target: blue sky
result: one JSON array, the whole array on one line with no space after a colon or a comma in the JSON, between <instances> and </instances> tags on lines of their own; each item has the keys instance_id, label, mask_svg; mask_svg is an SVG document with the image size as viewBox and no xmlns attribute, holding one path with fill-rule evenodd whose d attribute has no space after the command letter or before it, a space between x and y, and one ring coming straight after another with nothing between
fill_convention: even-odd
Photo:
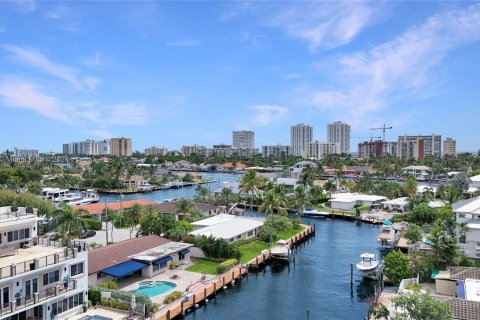
<instances>
[{"instance_id":1,"label":"blue sky","mask_svg":"<svg viewBox=\"0 0 480 320\"><path fill-rule=\"evenodd\" d=\"M480 89L480 2L379 2L152 2L100 1L63 2L22 0L0 3L0 150L22 147L61 152L62 143L122 136L131 137L135 151L152 145L178 149L184 144L204 144L231 143L231 131L245 129L256 131L256 146L289 142L289 125L302 122L314 126L314 139L326 140L326 123L340 120L352 124L352 147L371 134L370 128L386 124L394 127L387 134L387 140L396 140L399 134L436 134L456 139L458 151L473 151L480 148Z\"/></svg>"}]
</instances>

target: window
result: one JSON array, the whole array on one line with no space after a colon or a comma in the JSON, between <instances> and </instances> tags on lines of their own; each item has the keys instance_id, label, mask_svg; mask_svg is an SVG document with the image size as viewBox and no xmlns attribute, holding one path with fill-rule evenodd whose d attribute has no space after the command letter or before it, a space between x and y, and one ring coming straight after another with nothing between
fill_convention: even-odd
<instances>
[{"instance_id":1,"label":"window","mask_svg":"<svg viewBox=\"0 0 480 320\"><path fill-rule=\"evenodd\" d=\"M29 228L25 228L27 229L24 229L9 231L7 235L8 236L7 241L9 242L21 240L30 238L29 237Z\"/></svg>"},{"instance_id":2,"label":"window","mask_svg":"<svg viewBox=\"0 0 480 320\"><path fill-rule=\"evenodd\" d=\"M252 231L249 231L247 235L248 237L252 237L254 234L254 230L250 230Z\"/></svg>"},{"instance_id":3,"label":"window","mask_svg":"<svg viewBox=\"0 0 480 320\"><path fill-rule=\"evenodd\" d=\"M55 271L43 274L43 285L45 286L50 284L55 283L59 281L59 270L57 270Z\"/></svg>"},{"instance_id":4,"label":"window","mask_svg":"<svg viewBox=\"0 0 480 320\"><path fill-rule=\"evenodd\" d=\"M241 239L241 235L239 235L235 238L237 239Z\"/></svg>"},{"instance_id":5,"label":"window","mask_svg":"<svg viewBox=\"0 0 480 320\"><path fill-rule=\"evenodd\" d=\"M80 264L71 265L70 270L70 275L73 276L80 274L82 274L84 272L83 269L83 263L78 263Z\"/></svg>"},{"instance_id":6,"label":"window","mask_svg":"<svg viewBox=\"0 0 480 320\"><path fill-rule=\"evenodd\" d=\"M160 266L156 264L153 264L153 271L155 271L159 270Z\"/></svg>"},{"instance_id":7,"label":"window","mask_svg":"<svg viewBox=\"0 0 480 320\"><path fill-rule=\"evenodd\" d=\"M83 304L83 293L78 293L80 294L75 294L75 295L64 299L52 304L52 313L55 315L68 311L68 310Z\"/></svg>"}]
</instances>

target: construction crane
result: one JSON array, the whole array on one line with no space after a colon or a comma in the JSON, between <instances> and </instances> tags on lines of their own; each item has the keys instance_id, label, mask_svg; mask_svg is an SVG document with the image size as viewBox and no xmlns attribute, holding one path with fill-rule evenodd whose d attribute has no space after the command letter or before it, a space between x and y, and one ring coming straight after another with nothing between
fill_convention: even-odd
<instances>
[{"instance_id":1,"label":"construction crane","mask_svg":"<svg viewBox=\"0 0 480 320\"><path fill-rule=\"evenodd\" d=\"M373 133L370 137L354 137L354 139L370 139L370 143L371 141L372 143L373 139L380 139L383 137L373 137Z\"/></svg>"},{"instance_id":2,"label":"construction crane","mask_svg":"<svg viewBox=\"0 0 480 320\"><path fill-rule=\"evenodd\" d=\"M392 126L388 127L384 124L383 127L377 128L370 128L370 130L382 130L383 132L383 141L385 144L385 131L388 130L392 129L393 128Z\"/></svg>"}]
</instances>

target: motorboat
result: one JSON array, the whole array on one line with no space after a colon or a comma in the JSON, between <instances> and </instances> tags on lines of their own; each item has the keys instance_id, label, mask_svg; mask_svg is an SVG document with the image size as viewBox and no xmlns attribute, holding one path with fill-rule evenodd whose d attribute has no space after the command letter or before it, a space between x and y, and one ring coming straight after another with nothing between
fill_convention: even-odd
<instances>
[{"instance_id":1,"label":"motorboat","mask_svg":"<svg viewBox=\"0 0 480 320\"><path fill-rule=\"evenodd\" d=\"M290 251L289 249L289 245L288 241L284 240L278 240L277 243L276 247L272 248L270 252L273 259L288 260Z\"/></svg>"},{"instance_id":2,"label":"motorboat","mask_svg":"<svg viewBox=\"0 0 480 320\"><path fill-rule=\"evenodd\" d=\"M91 199L84 198L80 195L72 194L74 193L70 193L66 195L58 198L53 203L59 205L57 204L63 203L67 204L71 206L83 205L92 203Z\"/></svg>"},{"instance_id":3,"label":"motorboat","mask_svg":"<svg viewBox=\"0 0 480 320\"><path fill-rule=\"evenodd\" d=\"M378 260L376 260L376 255L371 253L364 253L360 255L361 260L356 266L362 276L366 278L377 279L379 274L380 264Z\"/></svg>"},{"instance_id":4,"label":"motorboat","mask_svg":"<svg viewBox=\"0 0 480 320\"><path fill-rule=\"evenodd\" d=\"M383 247L386 248L394 248L395 244L395 230L392 226L391 224L387 225L384 224L381 229L379 235L377 239L378 244Z\"/></svg>"},{"instance_id":5,"label":"motorboat","mask_svg":"<svg viewBox=\"0 0 480 320\"><path fill-rule=\"evenodd\" d=\"M325 218L329 216L331 214L327 213L329 212L319 211L313 208L305 208L302 215L306 217L317 218Z\"/></svg>"},{"instance_id":6,"label":"motorboat","mask_svg":"<svg viewBox=\"0 0 480 320\"><path fill-rule=\"evenodd\" d=\"M51 188L43 188L41 197L42 199L54 202L58 201L58 199L66 196L70 193L69 189Z\"/></svg>"},{"instance_id":7,"label":"motorboat","mask_svg":"<svg viewBox=\"0 0 480 320\"><path fill-rule=\"evenodd\" d=\"M92 189L87 189L87 190L82 192L81 194L82 198L90 200L90 203L98 203L100 200L99 195Z\"/></svg>"},{"instance_id":8,"label":"motorboat","mask_svg":"<svg viewBox=\"0 0 480 320\"><path fill-rule=\"evenodd\" d=\"M149 192L153 191L154 187L147 182L145 182L141 184L138 188L139 192Z\"/></svg>"}]
</instances>

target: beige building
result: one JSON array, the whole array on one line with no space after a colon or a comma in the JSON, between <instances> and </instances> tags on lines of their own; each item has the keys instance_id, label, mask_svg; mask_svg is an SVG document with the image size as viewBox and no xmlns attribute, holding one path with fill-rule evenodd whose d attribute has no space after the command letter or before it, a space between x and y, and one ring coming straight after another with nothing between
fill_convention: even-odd
<instances>
[{"instance_id":1,"label":"beige building","mask_svg":"<svg viewBox=\"0 0 480 320\"><path fill-rule=\"evenodd\" d=\"M451 138L446 138L443 143L444 147L444 156L455 156L456 154L456 140L455 140Z\"/></svg>"},{"instance_id":2,"label":"beige building","mask_svg":"<svg viewBox=\"0 0 480 320\"><path fill-rule=\"evenodd\" d=\"M149 148L146 148L145 150L145 154L148 155L166 155L168 151L165 147L157 147L153 146Z\"/></svg>"},{"instance_id":3,"label":"beige building","mask_svg":"<svg viewBox=\"0 0 480 320\"><path fill-rule=\"evenodd\" d=\"M111 141L111 155L118 156L131 156L132 154L132 146L131 139L122 137L123 138L112 138Z\"/></svg>"},{"instance_id":4,"label":"beige building","mask_svg":"<svg viewBox=\"0 0 480 320\"><path fill-rule=\"evenodd\" d=\"M187 156L191 155L192 154L199 154L201 150L206 149L206 147L195 144L190 146L186 145L183 145L181 151L182 155Z\"/></svg>"},{"instance_id":5,"label":"beige building","mask_svg":"<svg viewBox=\"0 0 480 320\"><path fill-rule=\"evenodd\" d=\"M340 150L340 144L338 143L329 143L316 140L318 141L311 142L307 144L307 147L303 157L307 159L323 159L326 155L338 153L338 150Z\"/></svg>"}]
</instances>

